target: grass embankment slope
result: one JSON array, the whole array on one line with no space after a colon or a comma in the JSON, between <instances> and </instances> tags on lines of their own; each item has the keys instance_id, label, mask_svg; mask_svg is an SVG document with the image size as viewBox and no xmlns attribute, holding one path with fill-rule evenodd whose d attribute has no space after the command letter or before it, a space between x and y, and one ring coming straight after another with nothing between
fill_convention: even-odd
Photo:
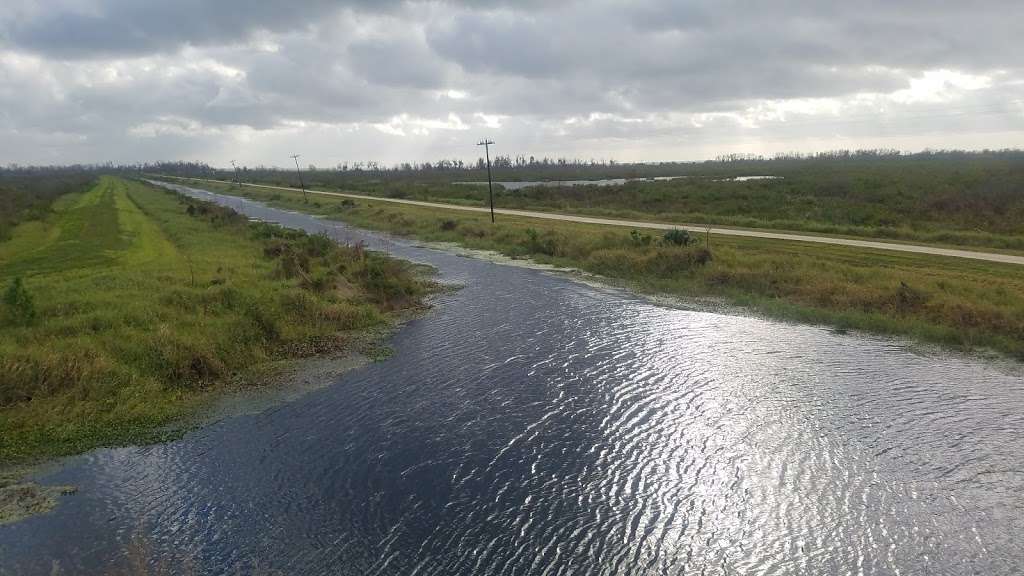
<instances>
[{"instance_id":1,"label":"grass embankment slope","mask_svg":"<svg viewBox=\"0 0 1024 576\"><path fill-rule=\"evenodd\" d=\"M95 446L160 439L164 427L210 398L223 384L249 381L277 360L342 349L353 333L389 323L389 311L416 306L429 286L405 264L355 247L338 246L327 239L262 224L253 224L230 210L192 200L139 183L104 176L92 189L60 198L45 221L25 223L14 229L11 239L0 244L0 289L7 291L0 312L0 463L78 452ZM13 297L16 279L22 279L21 297Z\"/></svg>"},{"instance_id":2,"label":"grass embankment slope","mask_svg":"<svg viewBox=\"0 0 1024 576\"><path fill-rule=\"evenodd\" d=\"M604 226L502 216L493 226L488 215L320 196L304 204L300 193L245 187L241 190L224 185L204 184L200 186L269 202L274 205L321 214L367 228L379 229L432 241L454 242L470 248L493 250L514 257L529 257L542 262L580 269L623 281L639 291L694 297L715 297L772 317L910 337L925 341L966 348L987 347L1024 359L1024 267L971 260L737 237L712 236L709 260L705 238L698 236L694 245L678 246L645 232Z\"/></svg>"},{"instance_id":3,"label":"grass embankment slope","mask_svg":"<svg viewBox=\"0 0 1024 576\"><path fill-rule=\"evenodd\" d=\"M623 185L535 187L509 192L496 187L496 204L500 207L685 224L702 224L793 231L1009 250L1024 252L1024 151L846 156L835 157L623 167L617 176L684 175L688 177L669 181L634 181ZM318 170L304 173L305 182L312 188L330 191L356 191L368 195L480 206L487 202L487 185L473 186L454 184L452 180L486 181L486 175L477 171L420 170L411 172ZM607 176L608 167L551 173L526 167L514 168L495 166L495 181L587 179ZM249 169L242 178L249 182L297 186L294 172ZM773 180L731 181L731 177L754 174L779 176ZM231 174L219 173L223 179L231 179Z\"/></svg>"},{"instance_id":4,"label":"grass embankment slope","mask_svg":"<svg viewBox=\"0 0 1024 576\"><path fill-rule=\"evenodd\" d=\"M24 169L8 169L0 168L0 242L7 240L15 226L21 222L41 219L48 211L51 204L65 194L83 189L91 182L95 180L95 175L85 170L71 167L67 168Z\"/></svg>"}]
</instances>

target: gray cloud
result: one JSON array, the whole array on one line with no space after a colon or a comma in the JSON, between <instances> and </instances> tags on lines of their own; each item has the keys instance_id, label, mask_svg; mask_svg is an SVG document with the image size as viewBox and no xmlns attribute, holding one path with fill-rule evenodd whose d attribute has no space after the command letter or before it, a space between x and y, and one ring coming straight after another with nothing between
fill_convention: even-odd
<instances>
[{"instance_id":1,"label":"gray cloud","mask_svg":"<svg viewBox=\"0 0 1024 576\"><path fill-rule=\"evenodd\" d=\"M545 3L300 0L293 3L189 0L173 3L138 0L16 0L0 17L0 156L25 162L65 154L67 161L109 159L142 160L184 155L217 161L243 147L272 158L270 144L295 146L338 138L338 154L391 161L411 152L418 160L448 153L484 131L525 152L624 156L705 154L711 145L761 147L900 143L951 146L970 133L1002 134L1005 141L1024 123L1024 69L1019 61L1024 3L990 0L983 9L964 3L926 1L838 3L796 0L755 3L721 0Z\"/></svg>"},{"instance_id":2,"label":"gray cloud","mask_svg":"<svg viewBox=\"0 0 1024 576\"><path fill-rule=\"evenodd\" d=\"M255 31L285 32L310 26L322 18L338 10L338 3L330 0L298 0L290 2L279 2L272 0L225 0L214 2L199 0L181 0L173 2L122 0L104 0L97 2L84 1L54 10L42 10L35 14L9 19L6 36L13 45L45 55L70 59L141 55L174 50L184 45L215 45L245 40ZM390 7L393 2L368 0L364 3L348 3L353 8L371 7L377 9Z\"/></svg>"}]
</instances>

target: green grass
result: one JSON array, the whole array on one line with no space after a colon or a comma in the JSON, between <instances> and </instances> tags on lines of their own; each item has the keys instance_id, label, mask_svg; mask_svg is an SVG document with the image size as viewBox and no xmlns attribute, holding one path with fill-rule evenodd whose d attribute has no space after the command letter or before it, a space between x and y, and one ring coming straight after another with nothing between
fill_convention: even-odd
<instances>
[{"instance_id":1,"label":"green grass","mask_svg":"<svg viewBox=\"0 0 1024 576\"><path fill-rule=\"evenodd\" d=\"M0 167L0 243L8 239L14 227L20 223L39 219L46 215L51 205L64 195L85 190L97 177L88 170L78 167L23 168L12 167L6 168Z\"/></svg>"},{"instance_id":2,"label":"green grass","mask_svg":"<svg viewBox=\"0 0 1024 576\"><path fill-rule=\"evenodd\" d=\"M688 176L670 181L636 181L614 186L533 187L511 192L496 188L496 204L500 207L560 212L626 219L770 229L1017 251L1024 249L1024 151L950 152L904 155L877 153L748 161L606 166L495 166L495 181L588 179L605 177ZM306 186L325 191L355 191L367 195L479 206L487 204L487 186L455 185L453 181L486 181L486 173L479 170L437 169L424 170L318 170L305 172ZM247 182L297 186L294 172L260 168L246 170L241 177ZM737 182L727 179L740 175L775 175L780 179ZM208 171L202 175L231 179L231 173Z\"/></svg>"},{"instance_id":3,"label":"green grass","mask_svg":"<svg viewBox=\"0 0 1024 576\"><path fill-rule=\"evenodd\" d=\"M454 242L466 246L588 271L625 282L639 291L691 297L713 297L773 317L887 334L895 334L966 349L985 347L1024 359L1024 267L962 259L804 243L721 236L711 237L711 260L702 264L701 250L708 247L702 234L696 246L681 247L666 245L654 232L637 231L638 239L622 228L504 216L491 226L488 215L320 196L305 205L297 193L244 187L243 195L279 206L318 213L369 228L379 229L432 241ZM214 185L209 187L238 194L227 186Z\"/></svg>"},{"instance_id":4,"label":"green grass","mask_svg":"<svg viewBox=\"0 0 1024 576\"><path fill-rule=\"evenodd\" d=\"M408 265L356 247L338 246L326 239L267 225L252 225L230 210L192 200L139 183L105 177L85 193L67 195L54 204L50 217L14 227L11 239L0 244L0 293L21 278L34 308L34 317L19 314L10 303L0 305L0 463L83 451L96 446L154 441L168 436L169 425L207 401L226 384L248 383L275 361L343 348L350 335L389 323L391 311L416 306L429 287Z\"/></svg>"}]
</instances>

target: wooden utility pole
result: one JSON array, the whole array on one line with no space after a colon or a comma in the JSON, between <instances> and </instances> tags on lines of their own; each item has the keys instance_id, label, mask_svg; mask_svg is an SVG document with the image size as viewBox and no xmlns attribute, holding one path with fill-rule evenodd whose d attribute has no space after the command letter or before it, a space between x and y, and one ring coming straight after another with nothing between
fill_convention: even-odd
<instances>
[{"instance_id":1,"label":"wooden utility pole","mask_svg":"<svg viewBox=\"0 0 1024 576\"><path fill-rule=\"evenodd\" d=\"M300 186L302 190L305 203L308 203L308 197L304 185L301 172L298 161L299 156L301 155L295 154L290 156L295 162L297 172L299 179Z\"/></svg>"},{"instance_id":2,"label":"wooden utility pole","mask_svg":"<svg viewBox=\"0 0 1024 576\"><path fill-rule=\"evenodd\" d=\"M486 139L476 144L485 146L485 153L488 177L489 196L490 206L490 212L492 224L495 222L493 192L493 187L490 162L489 157L489 145L493 145L494 142Z\"/></svg>"}]
</instances>

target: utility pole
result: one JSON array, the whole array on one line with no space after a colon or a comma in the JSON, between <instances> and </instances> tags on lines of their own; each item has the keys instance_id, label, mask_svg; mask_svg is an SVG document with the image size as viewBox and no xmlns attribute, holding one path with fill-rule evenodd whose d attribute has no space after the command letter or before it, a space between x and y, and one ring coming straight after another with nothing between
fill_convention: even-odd
<instances>
[{"instance_id":1,"label":"utility pole","mask_svg":"<svg viewBox=\"0 0 1024 576\"><path fill-rule=\"evenodd\" d=\"M492 225L495 221L494 210L493 189L490 160L489 159L489 145L493 145L495 142L485 139L477 144L485 146L485 152L488 177L489 196L490 204L490 210Z\"/></svg>"},{"instance_id":2,"label":"utility pole","mask_svg":"<svg viewBox=\"0 0 1024 576\"><path fill-rule=\"evenodd\" d=\"M308 199L298 161L298 159L300 156L299 154L295 154L290 156L294 160L296 168L299 179L300 186L302 190L304 199L304 203L308 203Z\"/></svg>"},{"instance_id":3,"label":"utility pole","mask_svg":"<svg viewBox=\"0 0 1024 576\"><path fill-rule=\"evenodd\" d=\"M234 169L234 180L235 182L238 186L240 188L242 187L238 173L238 168L236 164L235 160L231 160L230 162Z\"/></svg>"}]
</instances>

